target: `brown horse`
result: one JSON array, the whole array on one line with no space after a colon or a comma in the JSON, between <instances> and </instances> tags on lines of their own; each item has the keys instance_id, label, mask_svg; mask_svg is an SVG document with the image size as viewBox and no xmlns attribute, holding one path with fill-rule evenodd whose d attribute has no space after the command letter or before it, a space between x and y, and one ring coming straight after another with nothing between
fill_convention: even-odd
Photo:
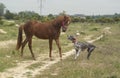
<instances>
[{"instance_id":1,"label":"brown horse","mask_svg":"<svg viewBox=\"0 0 120 78\"><path fill-rule=\"evenodd\" d=\"M55 19L51 21L42 23L41 22L33 21L29 21L25 23L26 24L20 26L19 29L17 43L16 50L19 50L20 46L21 48L21 56L23 56L23 50L26 44L28 43L29 49L34 60L35 60L34 54L32 50L32 37L35 36L38 38L43 39L49 39L49 51L50 49L49 56L51 61L52 59L52 54L51 56L52 48L52 43L54 39L59 49L60 58L62 61L61 47L59 41L60 31L62 27L62 31L64 32L66 31L68 26L70 22L70 17L65 15L63 16L59 16ZM26 37L24 41L22 43L22 31L23 29Z\"/></svg>"}]
</instances>

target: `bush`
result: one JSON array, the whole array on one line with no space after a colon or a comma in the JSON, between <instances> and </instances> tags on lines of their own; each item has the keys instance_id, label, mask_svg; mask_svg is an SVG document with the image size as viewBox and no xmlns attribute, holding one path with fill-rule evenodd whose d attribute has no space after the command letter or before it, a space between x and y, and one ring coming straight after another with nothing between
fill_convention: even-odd
<instances>
[{"instance_id":1,"label":"bush","mask_svg":"<svg viewBox=\"0 0 120 78\"><path fill-rule=\"evenodd\" d=\"M4 20L0 23L3 23L0 25L5 26L15 26L15 22L14 21L10 21Z\"/></svg>"},{"instance_id":2,"label":"bush","mask_svg":"<svg viewBox=\"0 0 120 78\"><path fill-rule=\"evenodd\" d=\"M0 21L0 25L3 25L3 21L1 19Z\"/></svg>"},{"instance_id":3,"label":"bush","mask_svg":"<svg viewBox=\"0 0 120 78\"><path fill-rule=\"evenodd\" d=\"M15 24L16 23L7 22L3 24L5 25L3 26L14 26Z\"/></svg>"},{"instance_id":4,"label":"bush","mask_svg":"<svg viewBox=\"0 0 120 78\"><path fill-rule=\"evenodd\" d=\"M83 31L80 32L81 35L85 35L86 33Z\"/></svg>"},{"instance_id":5,"label":"bush","mask_svg":"<svg viewBox=\"0 0 120 78\"><path fill-rule=\"evenodd\" d=\"M95 27L90 30L92 31L98 31L99 28L97 27Z\"/></svg>"}]
</instances>

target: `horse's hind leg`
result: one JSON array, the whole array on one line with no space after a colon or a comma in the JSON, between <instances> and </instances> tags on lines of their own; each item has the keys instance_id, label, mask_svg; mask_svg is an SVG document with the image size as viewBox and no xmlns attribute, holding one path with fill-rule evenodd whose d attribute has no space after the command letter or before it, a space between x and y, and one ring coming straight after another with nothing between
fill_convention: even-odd
<instances>
[{"instance_id":1,"label":"horse's hind leg","mask_svg":"<svg viewBox=\"0 0 120 78\"><path fill-rule=\"evenodd\" d=\"M32 49L32 38L30 38L28 44L31 54L34 60L36 60Z\"/></svg>"},{"instance_id":2,"label":"horse's hind leg","mask_svg":"<svg viewBox=\"0 0 120 78\"><path fill-rule=\"evenodd\" d=\"M23 56L23 51L25 46L28 41L27 37L23 42L22 45L21 52L21 56Z\"/></svg>"}]
</instances>

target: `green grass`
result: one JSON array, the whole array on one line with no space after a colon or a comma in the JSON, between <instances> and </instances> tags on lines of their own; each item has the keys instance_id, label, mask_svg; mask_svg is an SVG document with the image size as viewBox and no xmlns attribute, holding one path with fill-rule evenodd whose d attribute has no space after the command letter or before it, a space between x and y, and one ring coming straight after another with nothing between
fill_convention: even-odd
<instances>
[{"instance_id":1,"label":"green grass","mask_svg":"<svg viewBox=\"0 0 120 78\"><path fill-rule=\"evenodd\" d=\"M73 59L73 55L70 57L69 57L63 61L56 64L51 67L50 68L49 70L45 70L41 75L37 75L36 78L120 78L120 63L119 59L120 53L119 46L120 48L120 38L119 34L120 34L119 30L120 26L118 25L107 25L108 26L112 27L111 28L112 33L108 35L102 39L94 43L97 47L94 52L93 52L91 57L89 61L88 59L87 61L86 56L87 53L86 52L82 52L80 56L76 61ZM107 26L105 25L106 26L102 26L103 28Z\"/></svg>"},{"instance_id":2,"label":"green grass","mask_svg":"<svg viewBox=\"0 0 120 78\"><path fill-rule=\"evenodd\" d=\"M15 54L14 56L13 52L14 52L13 46L8 47L10 48L0 48L0 72L1 72L8 68L16 66L16 64L19 60L19 62L22 61L20 58L19 54Z\"/></svg>"},{"instance_id":3,"label":"green grass","mask_svg":"<svg viewBox=\"0 0 120 78\"><path fill-rule=\"evenodd\" d=\"M119 59L120 53L119 49L120 45L120 38L119 34L120 34L119 30L120 28L120 24L103 24L103 25L95 23L72 23L68 28L66 34L60 36L60 39L62 50L63 53L71 50L72 48L73 50L73 46L70 46L68 45L72 43L68 40L67 39L67 35L75 34L77 31L81 33L80 37L79 35L79 40L82 41L84 41L83 37L90 35L94 35L93 39L94 38L97 38L96 37L101 35L102 33L102 29L106 27L111 27L111 29L110 29L112 33L105 36L105 37L98 41L94 43L97 47L93 53L92 54L90 60L87 60L86 58L87 52L82 52L80 56L76 61L73 59L74 55L71 56L61 62L58 63L54 65L48 69L43 72L42 73L42 74L36 76L36 78L118 78L120 77L119 72L120 74L120 63ZM2 72L9 68L16 66L17 62L23 61L26 60L32 60L32 58L28 48L26 44L26 46L24 52L24 56L22 59L20 56L20 52L15 51L15 44L12 45L8 45L10 46L7 48L0 48L0 72ZM41 54L49 54L49 49L48 40L44 40L38 39L34 37L33 40L33 50L36 57L37 57ZM0 34L0 41L7 40L16 40L17 38L18 28L14 26L0 26L1 29L3 29L9 33L5 34ZM58 57L59 56L58 49L55 42L53 44L53 51L54 49L53 55L54 57L54 53L58 53ZM33 64L33 65L29 67L27 68L33 69L42 65L41 61L40 63ZM30 75L29 73L28 71L28 75ZM50 56L46 57L47 58ZM9 56L11 57L8 57Z\"/></svg>"},{"instance_id":4,"label":"green grass","mask_svg":"<svg viewBox=\"0 0 120 78\"><path fill-rule=\"evenodd\" d=\"M34 64L33 64L27 67L29 69L35 70L34 69L34 68L38 68L44 64L45 63L39 62Z\"/></svg>"},{"instance_id":5,"label":"green grass","mask_svg":"<svg viewBox=\"0 0 120 78\"><path fill-rule=\"evenodd\" d=\"M18 27L15 26L15 23L11 23L11 22L4 21L2 25L0 25L0 29L2 29L6 32L8 33L6 34L4 34L0 33L0 41L11 40L12 39L16 39L18 31Z\"/></svg>"}]
</instances>

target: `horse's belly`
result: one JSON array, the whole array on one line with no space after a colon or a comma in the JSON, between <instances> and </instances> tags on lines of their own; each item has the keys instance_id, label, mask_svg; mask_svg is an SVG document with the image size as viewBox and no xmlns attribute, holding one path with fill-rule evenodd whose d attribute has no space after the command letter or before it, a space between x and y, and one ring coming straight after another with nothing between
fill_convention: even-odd
<instances>
[{"instance_id":1,"label":"horse's belly","mask_svg":"<svg viewBox=\"0 0 120 78\"><path fill-rule=\"evenodd\" d=\"M49 36L48 35L40 34L39 35L35 34L36 37L42 39L49 39Z\"/></svg>"},{"instance_id":2,"label":"horse's belly","mask_svg":"<svg viewBox=\"0 0 120 78\"><path fill-rule=\"evenodd\" d=\"M44 31L42 30L38 32L35 32L34 34L35 36L41 39L46 39L53 38L53 39L57 37L58 37L59 34L48 30Z\"/></svg>"}]
</instances>

